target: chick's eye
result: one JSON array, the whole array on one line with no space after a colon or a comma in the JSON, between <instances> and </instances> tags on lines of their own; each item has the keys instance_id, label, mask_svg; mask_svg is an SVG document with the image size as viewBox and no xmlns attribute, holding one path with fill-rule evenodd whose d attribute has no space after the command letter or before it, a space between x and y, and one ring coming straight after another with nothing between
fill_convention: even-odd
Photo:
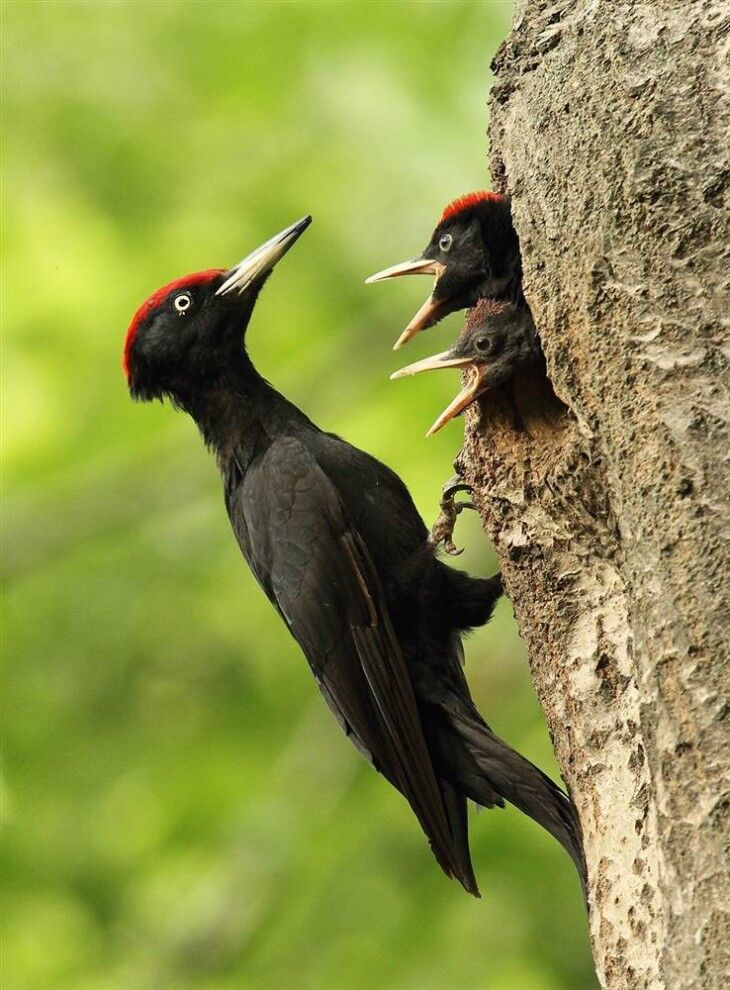
<instances>
[{"instance_id":1,"label":"chick's eye","mask_svg":"<svg viewBox=\"0 0 730 990\"><path fill-rule=\"evenodd\" d=\"M189 293L181 293L175 297L173 304L176 311L180 314L186 313L192 305L192 298Z\"/></svg>"},{"instance_id":2,"label":"chick's eye","mask_svg":"<svg viewBox=\"0 0 730 990\"><path fill-rule=\"evenodd\" d=\"M490 337L482 336L477 338L475 342L475 346L477 350L483 353L488 352L491 348L491 342Z\"/></svg>"},{"instance_id":3,"label":"chick's eye","mask_svg":"<svg viewBox=\"0 0 730 990\"><path fill-rule=\"evenodd\" d=\"M448 252L452 244L453 238L451 234L443 234L439 241L439 247L442 252Z\"/></svg>"}]
</instances>

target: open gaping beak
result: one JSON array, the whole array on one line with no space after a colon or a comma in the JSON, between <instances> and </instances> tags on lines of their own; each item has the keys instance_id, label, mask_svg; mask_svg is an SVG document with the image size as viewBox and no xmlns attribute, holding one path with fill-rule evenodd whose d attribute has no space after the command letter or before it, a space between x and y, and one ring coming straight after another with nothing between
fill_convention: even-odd
<instances>
[{"instance_id":1,"label":"open gaping beak","mask_svg":"<svg viewBox=\"0 0 730 990\"><path fill-rule=\"evenodd\" d=\"M257 248L229 271L223 283L216 291L216 295L225 295L233 291L242 294L255 282L270 272L278 262L288 251L311 222L311 216L305 216L276 235Z\"/></svg>"},{"instance_id":2,"label":"open gaping beak","mask_svg":"<svg viewBox=\"0 0 730 990\"><path fill-rule=\"evenodd\" d=\"M393 373L390 377L394 379L416 374L425 371L449 368L468 369L470 373L469 381L436 420L428 431L426 436L432 436L437 432L448 422L469 406L484 388L484 382L487 372L487 365L482 362L475 362L471 357L452 357L452 352L448 351L424 359L404 367Z\"/></svg>"},{"instance_id":3,"label":"open gaping beak","mask_svg":"<svg viewBox=\"0 0 730 990\"><path fill-rule=\"evenodd\" d=\"M404 275L419 274L429 274L434 276L434 289L445 269L445 264L428 259L420 258L394 265L375 274L366 279L366 284L372 283ZM420 331L434 323L443 307L443 303L434 300L433 292L417 312L396 342L393 349L396 350L403 346Z\"/></svg>"}]
</instances>

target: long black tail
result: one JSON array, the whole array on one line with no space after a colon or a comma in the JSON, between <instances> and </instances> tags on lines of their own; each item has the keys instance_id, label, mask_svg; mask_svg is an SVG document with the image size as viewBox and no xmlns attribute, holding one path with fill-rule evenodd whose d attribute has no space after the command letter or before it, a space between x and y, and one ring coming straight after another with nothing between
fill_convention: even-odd
<instances>
[{"instance_id":1,"label":"long black tail","mask_svg":"<svg viewBox=\"0 0 730 990\"><path fill-rule=\"evenodd\" d=\"M441 707L446 723L438 747L443 774L453 781L466 796L484 807L502 806L505 799L542 826L561 843L576 864L585 895L586 870L582 842L582 832L576 809L569 797L539 769L492 733L469 701L452 695Z\"/></svg>"}]
</instances>

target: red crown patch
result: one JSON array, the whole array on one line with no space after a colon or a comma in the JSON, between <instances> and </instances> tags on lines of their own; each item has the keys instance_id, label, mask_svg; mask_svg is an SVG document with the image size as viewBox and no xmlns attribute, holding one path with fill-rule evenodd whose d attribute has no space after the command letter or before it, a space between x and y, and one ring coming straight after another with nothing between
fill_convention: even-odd
<instances>
[{"instance_id":1,"label":"red crown patch","mask_svg":"<svg viewBox=\"0 0 730 990\"><path fill-rule=\"evenodd\" d=\"M497 202L505 198L496 192L483 190L463 195L457 198L447 205L442 214L439 222L442 222L459 213L475 205L480 202L489 201Z\"/></svg>"}]
</instances>

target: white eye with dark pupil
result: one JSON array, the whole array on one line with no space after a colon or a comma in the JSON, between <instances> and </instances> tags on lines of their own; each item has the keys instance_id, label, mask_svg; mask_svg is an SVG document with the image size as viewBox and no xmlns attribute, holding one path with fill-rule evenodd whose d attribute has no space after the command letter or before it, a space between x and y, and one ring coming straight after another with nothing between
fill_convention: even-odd
<instances>
[{"instance_id":1,"label":"white eye with dark pupil","mask_svg":"<svg viewBox=\"0 0 730 990\"><path fill-rule=\"evenodd\" d=\"M451 246L453 240L452 235L448 234L443 234L439 241L439 247L442 252L448 252Z\"/></svg>"},{"instance_id":2,"label":"white eye with dark pupil","mask_svg":"<svg viewBox=\"0 0 730 990\"><path fill-rule=\"evenodd\" d=\"M187 293L183 293L176 296L173 303L175 308L178 313L183 314L189 309L192 304L192 297Z\"/></svg>"}]
</instances>

